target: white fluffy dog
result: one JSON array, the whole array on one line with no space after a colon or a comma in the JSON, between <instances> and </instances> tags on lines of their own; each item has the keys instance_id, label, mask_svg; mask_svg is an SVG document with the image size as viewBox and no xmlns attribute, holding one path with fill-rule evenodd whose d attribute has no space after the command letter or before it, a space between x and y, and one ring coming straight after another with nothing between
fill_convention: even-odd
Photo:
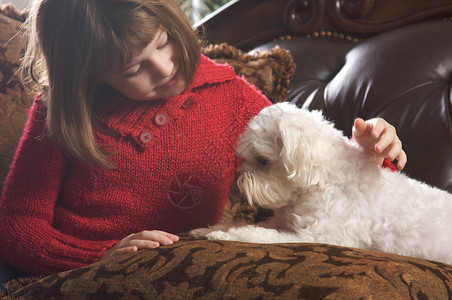
<instances>
[{"instance_id":1,"label":"white fluffy dog","mask_svg":"<svg viewBox=\"0 0 452 300\"><path fill-rule=\"evenodd\" d=\"M347 138L330 123L324 120L320 112L309 112L286 102L268 107L252 120L239 141L237 153L244 158L243 173L237 182L250 203L274 210L274 216L264 223L253 224L237 223L216 225L209 228L200 228L191 232L194 236L215 239L262 243L307 242L332 244L388 252L440 261L452 264L452 194L409 178L401 173L375 166L372 158L365 154L358 145Z\"/></svg>"}]
</instances>

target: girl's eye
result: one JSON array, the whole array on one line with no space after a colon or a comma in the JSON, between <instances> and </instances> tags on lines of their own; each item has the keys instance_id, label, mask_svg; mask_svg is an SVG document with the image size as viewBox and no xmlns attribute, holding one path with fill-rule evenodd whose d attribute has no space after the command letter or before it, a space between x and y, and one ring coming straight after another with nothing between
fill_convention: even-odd
<instances>
[{"instance_id":1,"label":"girl's eye","mask_svg":"<svg viewBox=\"0 0 452 300\"><path fill-rule=\"evenodd\" d=\"M157 47L158 50L165 48L170 42L170 39L168 35L167 36L167 37L165 41L161 46Z\"/></svg>"},{"instance_id":2,"label":"girl's eye","mask_svg":"<svg viewBox=\"0 0 452 300\"><path fill-rule=\"evenodd\" d=\"M127 78L132 78L136 77L141 73L143 69L143 65L141 63L138 68L135 72L129 74L123 75Z\"/></svg>"}]
</instances>

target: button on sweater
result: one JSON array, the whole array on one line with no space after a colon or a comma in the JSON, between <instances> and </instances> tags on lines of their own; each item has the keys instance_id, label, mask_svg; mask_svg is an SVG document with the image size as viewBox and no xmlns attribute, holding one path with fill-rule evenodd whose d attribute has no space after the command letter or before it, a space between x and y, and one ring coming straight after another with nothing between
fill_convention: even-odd
<instances>
[{"instance_id":1,"label":"button on sweater","mask_svg":"<svg viewBox=\"0 0 452 300\"><path fill-rule=\"evenodd\" d=\"M118 93L110 91L100 98L96 117L98 124L93 132L97 144L114 154L109 158L115 167L111 170L87 167L70 159L44 135L46 112L43 100L38 96L30 111L30 115L3 190L0 202L0 259L18 267L32 274L48 274L83 266L95 262L104 252L127 235L145 230L161 230L173 233L179 233L218 222L231 187L236 178L239 161L235 153L235 146L248 121L270 102L242 78L236 76L229 66L216 64L202 56L193 83L181 94L172 98L146 102L130 100Z\"/></svg>"}]
</instances>

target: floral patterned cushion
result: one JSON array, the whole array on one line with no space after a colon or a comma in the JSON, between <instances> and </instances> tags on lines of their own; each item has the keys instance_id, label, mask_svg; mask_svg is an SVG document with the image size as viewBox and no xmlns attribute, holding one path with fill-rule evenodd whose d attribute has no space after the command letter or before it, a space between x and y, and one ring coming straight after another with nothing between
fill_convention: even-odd
<instances>
[{"instance_id":1,"label":"floral patterned cushion","mask_svg":"<svg viewBox=\"0 0 452 300\"><path fill-rule=\"evenodd\" d=\"M8 287L11 299L225 299L449 299L452 295L452 266L414 258L322 244L274 244L264 245L235 242L199 240L185 236L181 241L170 246L128 254L70 271L59 273L40 279L30 280L29 284L23 287L17 282L14 291L12 282Z\"/></svg>"},{"instance_id":2,"label":"floral patterned cushion","mask_svg":"<svg viewBox=\"0 0 452 300\"><path fill-rule=\"evenodd\" d=\"M295 71L296 66L290 52L276 45L273 49L259 53L251 54L246 53L236 48L225 43L217 45L209 45L203 48L203 53L217 63L226 63L233 67L236 73L244 76L248 81L259 89L274 103L286 101L288 90L290 86L290 81Z\"/></svg>"}]
</instances>

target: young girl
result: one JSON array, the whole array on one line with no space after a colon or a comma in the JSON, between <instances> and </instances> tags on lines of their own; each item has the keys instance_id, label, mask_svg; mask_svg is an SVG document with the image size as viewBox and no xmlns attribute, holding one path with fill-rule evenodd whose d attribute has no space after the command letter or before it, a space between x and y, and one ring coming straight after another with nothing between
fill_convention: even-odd
<instances>
[{"instance_id":1,"label":"young girl","mask_svg":"<svg viewBox=\"0 0 452 300\"><path fill-rule=\"evenodd\" d=\"M172 244L178 241L178 233L218 222L230 189L236 177L238 160L234 152L236 141L250 119L270 103L263 95L236 75L230 67L215 64L200 54L198 38L186 16L174 0L35 0L28 21L29 42L22 68L25 82L36 87L39 92L29 114L29 119L5 184L0 203L0 260L32 275L44 275L79 267L123 253ZM381 118L365 122L360 119L355 122L355 140L380 163L383 158L398 159L401 169L406 159L394 129Z\"/></svg>"}]
</instances>

